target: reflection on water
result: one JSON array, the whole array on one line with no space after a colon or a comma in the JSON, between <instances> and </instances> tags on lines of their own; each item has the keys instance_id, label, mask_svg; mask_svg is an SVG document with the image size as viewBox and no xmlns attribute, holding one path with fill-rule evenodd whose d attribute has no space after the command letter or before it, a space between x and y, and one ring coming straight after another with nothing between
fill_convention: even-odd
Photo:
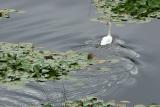
<instances>
[{"instance_id":1,"label":"reflection on water","mask_svg":"<svg viewBox=\"0 0 160 107\"><path fill-rule=\"evenodd\" d=\"M62 80L64 81L49 82L41 84L32 82L27 84L24 88L17 90L13 90L2 87L0 89L0 107L27 107L27 105L36 104L40 104L41 102L49 100L58 105L68 99L72 99L85 96L83 95L93 95L101 97L105 100L110 99L118 99L122 100L127 99L136 103L145 103L160 102L160 97L158 94L160 89L159 80L159 65L160 61L159 56L159 50L157 46L159 46L159 20L151 23L139 25L126 25L126 27L119 28L113 26L113 32L115 33L127 42L126 44L119 39L115 39L115 43L111 46L105 47L99 47L98 45L100 36L105 34L106 30L102 24L91 22L89 21L90 17L88 16L90 3L90 0L37 0L13 0L15 1L9 0L6 1L0 0L0 8L14 8L14 9L26 11L26 14L15 15L13 14L11 18L0 21L0 41L15 42L31 42L38 46L54 50L59 50L63 51L71 49L85 51L94 52L99 58L112 59L111 54L117 59L113 61L114 63L118 59L120 63L110 64L112 61L103 65L94 66L90 69L85 71L71 72L70 75L73 78L67 77ZM105 66L109 67L112 72L108 71L99 73L95 72ZM137 76L137 67L139 64L144 66L140 66L139 74ZM135 52L141 53L140 62L136 59L140 56Z\"/></svg>"}]
</instances>

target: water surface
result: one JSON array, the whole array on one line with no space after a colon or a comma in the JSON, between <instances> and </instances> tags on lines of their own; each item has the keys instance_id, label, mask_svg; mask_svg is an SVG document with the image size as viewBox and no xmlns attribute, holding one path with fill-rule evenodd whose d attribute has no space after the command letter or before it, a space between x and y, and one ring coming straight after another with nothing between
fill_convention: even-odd
<instances>
[{"instance_id":1,"label":"water surface","mask_svg":"<svg viewBox=\"0 0 160 107\"><path fill-rule=\"evenodd\" d=\"M71 49L75 49L80 46L86 41L91 40L98 41L101 36L105 34L107 30L102 23L95 22L91 22L89 19L95 15L95 9L90 4L90 0L33 0L11 0L3 1L5 0L0 0L0 8L12 8L25 11L25 14L12 14L10 19L5 19L0 21L0 41L13 42L13 43L24 42L29 42L33 43L37 46L42 47L53 50L65 51ZM113 26L113 35L116 35L126 42L127 46L130 46L132 50L133 50L140 54L139 63L139 74L134 76L136 80L131 78L129 82L125 82L113 90L108 94L104 98L103 96L104 100L111 99L125 100L129 100L135 103L145 103L160 102L160 96L159 92L160 88L159 78L160 74L159 70L160 58L159 56L160 52L160 41L159 43L160 37L159 38L160 30L160 21L156 20L149 23L143 24L129 24L123 27L119 27ZM0 107L22 107L22 105L33 104L38 104L42 101L47 100L46 92L54 98L64 98L64 95L53 93L57 91L51 90L44 90L39 84L34 83L28 85L28 89L24 90L7 90L2 87L0 94ZM45 89L53 89L57 88L57 90L62 89L63 85L59 84L52 86L55 83L48 83L43 85L50 88ZM45 91L45 95L43 92Z\"/></svg>"}]
</instances>

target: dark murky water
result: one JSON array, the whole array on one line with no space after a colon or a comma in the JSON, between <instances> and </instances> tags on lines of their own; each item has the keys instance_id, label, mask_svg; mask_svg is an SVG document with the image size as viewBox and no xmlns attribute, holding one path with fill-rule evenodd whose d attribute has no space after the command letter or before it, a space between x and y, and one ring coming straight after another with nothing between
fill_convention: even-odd
<instances>
[{"instance_id":1,"label":"dark murky water","mask_svg":"<svg viewBox=\"0 0 160 107\"><path fill-rule=\"evenodd\" d=\"M87 72L79 73L71 73L70 75L77 78L72 78L72 81L68 80L61 81L44 83L45 84L29 83L24 89L14 90L8 90L4 87L0 88L0 107L27 107L27 105L35 104L39 104L44 101L49 100L55 103L62 102L66 99L74 99L78 97L82 97L85 95L95 95L100 97L105 100L110 99L129 100L135 103L145 103L160 102L160 96L159 92L160 88L159 78L160 74L159 70L160 58L159 56L160 52L160 41L159 43L160 37L159 38L160 30L160 21L155 21L144 24L137 24L127 25L123 27L119 27L113 26L113 34L118 35L131 49L114 46L110 48L110 53L103 48L101 49L88 45L81 48L81 50L85 50L93 52L102 52L98 53L102 58L113 53L113 49L116 54L116 58L123 61L117 65L115 64L112 68L114 72L110 73L97 73L95 72L91 74ZM86 41L90 40L94 43L97 43L100 37L105 34L106 30L103 24L96 22L91 22L89 19L95 15L94 9L90 4L90 0L30 0L7 0L0 0L0 8L12 8L25 11L27 13L18 15L13 14L11 18L0 21L0 41L13 42L31 42L40 47L46 47L47 49L65 51L71 49L76 49L80 47ZM126 56L128 58L134 59L135 52L139 53L141 57L139 59L139 74L130 76L133 71L127 72L126 71L128 68L133 66L132 61L126 60ZM83 86L82 90L78 90L78 88ZM96 70L96 67L91 69L92 71ZM64 96L64 90L66 94ZM126 64L131 64L127 66ZM109 77L107 79L104 77ZM99 68L102 66L98 66Z\"/></svg>"}]
</instances>

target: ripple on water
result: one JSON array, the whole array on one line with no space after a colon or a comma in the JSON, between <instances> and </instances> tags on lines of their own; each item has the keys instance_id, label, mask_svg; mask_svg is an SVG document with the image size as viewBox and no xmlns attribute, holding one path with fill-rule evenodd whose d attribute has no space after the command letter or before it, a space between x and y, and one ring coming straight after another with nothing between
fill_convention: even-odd
<instances>
[{"instance_id":1,"label":"ripple on water","mask_svg":"<svg viewBox=\"0 0 160 107\"><path fill-rule=\"evenodd\" d=\"M1 89L1 93L4 93L4 97L0 99L0 104L8 104L3 107L10 107L12 103L15 107L21 107L23 104L23 107L27 105L39 104L43 102L48 101L52 102L57 106L58 106L66 100L73 100L81 98L87 96L96 96L102 98L106 98L106 96L110 94L116 90L120 85L133 85L136 81L136 79L132 76L137 74L138 72L137 66L135 62L130 59L136 60L137 57L134 56L138 54L133 50L125 48L119 45L119 43L124 46L124 42L115 42L109 46L100 46L98 45L99 41L90 41L85 43L85 44L78 48L76 48L76 50L81 51L92 53L93 53L100 59L106 60L106 62L104 63L95 65L83 70L73 71L71 72L61 80L44 82L44 83L29 82L24 88L17 90L6 90Z\"/></svg>"},{"instance_id":2,"label":"ripple on water","mask_svg":"<svg viewBox=\"0 0 160 107\"><path fill-rule=\"evenodd\" d=\"M73 79L69 80L63 80L64 82L65 89L66 95L68 99L77 99L81 97L85 97L86 95L97 96L101 97L106 96L109 94L120 85L123 84L131 84L135 83L132 74L136 75L138 72L138 70L136 64L131 60L125 57L121 57L125 54L125 56L128 55L130 55L127 57L134 58L135 61L137 57L129 57L132 56L137 55L137 54L134 50L128 49L129 51L125 51L127 50L127 47L124 52L124 48L119 45L120 44L116 42L115 42L109 46L105 47L106 46L100 46L98 45L99 41L88 41L85 46L81 47L77 50L82 51L83 51L91 53L94 53L97 57L101 59L106 60L106 62L102 64L95 65L90 67L90 69L82 70L74 72L70 72L69 76L71 77L69 78L74 78L74 82L73 83ZM103 71L102 67L103 68L109 68L109 71ZM102 71L100 72L96 72L100 70L98 69L102 69ZM130 80L131 81L127 83L128 80ZM126 54L126 52L127 52L130 54ZM125 42L121 42L119 43L124 43ZM80 82L80 85L77 83ZM121 40L116 40L119 41Z\"/></svg>"}]
</instances>

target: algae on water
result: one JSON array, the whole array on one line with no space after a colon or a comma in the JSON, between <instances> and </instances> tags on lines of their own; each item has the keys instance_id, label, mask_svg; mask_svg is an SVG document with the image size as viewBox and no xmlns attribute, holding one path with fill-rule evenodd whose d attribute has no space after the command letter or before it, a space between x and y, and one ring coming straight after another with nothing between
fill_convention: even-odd
<instances>
[{"instance_id":1,"label":"algae on water","mask_svg":"<svg viewBox=\"0 0 160 107\"><path fill-rule=\"evenodd\" d=\"M93 97L88 97L81 99L72 101L68 101L64 102L65 103L61 106L64 107L114 107L112 105L108 103L104 103L103 101L98 99L99 98ZM46 103L47 104L42 104L41 107L53 107L55 106L49 103L48 104Z\"/></svg>"},{"instance_id":2,"label":"algae on water","mask_svg":"<svg viewBox=\"0 0 160 107\"><path fill-rule=\"evenodd\" d=\"M87 97L82 99L71 101L67 101L60 107L130 107L130 105L128 105L132 102L128 101L122 101L110 100L105 102L102 100L100 100L96 97L94 97L90 96L92 97ZM158 104L151 104L147 106L143 104L138 104L133 106L134 107L160 107L160 105ZM48 104L46 103L47 104L42 104L41 107L55 107L55 106L49 103Z\"/></svg>"},{"instance_id":3,"label":"algae on water","mask_svg":"<svg viewBox=\"0 0 160 107\"><path fill-rule=\"evenodd\" d=\"M93 97L86 97L86 98L78 100L73 101L69 101L65 102L64 107L108 107L109 105L105 103L101 100L97 99L99 98Z\"/></svg>"},{"instance_id":4,"label":"algae on water","mask_svg":"<svg viewBox=\"0 0 160 107\"><path fill-rule=\"evenodd\" d=\"M35 49L33 45L30 43L18 43L20 44L7 43L1 42L0 45L0 82L2 83L6 83L10 82L19 81L33 80L42 81L59 79L63 75L67 75L68 72L74 70L83 69L88 66L96 63L96 62L95 58L89 59L88 58L89 53L72 51L62 52L54 52L46 50L39 50Z\"/></svg>"},{"instance_id":5,"label":"algae on water","mask_svg":"<svg viewBox=\"0 0 160 107\"><path fill-rule=\"evenodd\" d=\"M160 0L93 0L94 3L96 7L99 14L99 17L96 19L98 20L105 23L109 22L113 22L117 24L121 24L127 21L127 22L131 23L135 22L136 23L148 22L152 20L153 19L160 19Z\"/></svg>"}]
</instances>

